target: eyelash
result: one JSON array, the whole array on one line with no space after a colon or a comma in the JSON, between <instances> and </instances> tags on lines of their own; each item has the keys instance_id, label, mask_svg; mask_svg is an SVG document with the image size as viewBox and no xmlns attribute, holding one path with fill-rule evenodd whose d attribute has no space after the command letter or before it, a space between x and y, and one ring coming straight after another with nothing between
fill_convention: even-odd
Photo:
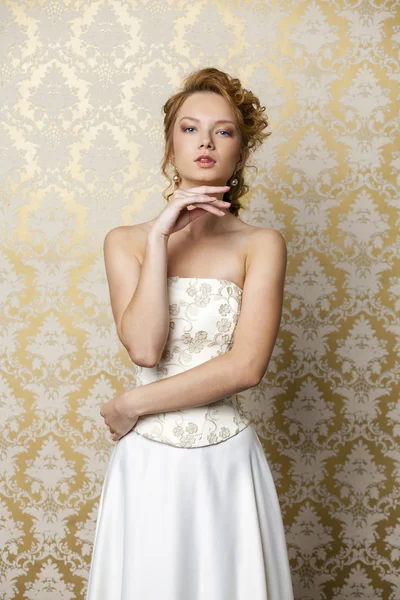
<instances>
[{"instance_id":1,"label":"eyelash","mask_svg":"<svg viewBox=\"0 0 400 600\"><path fill-rule=\"evenodd\" d=\"M183 128L183 131L186 131L186 129L195 129L194 127L188 126ZM223 131L225 133L226 133L230 136L232 135L231 132L230 132L226 130L220 130ZM227 136L223 136L221 137L225 137Z\"/></svg>"}]
</instances>

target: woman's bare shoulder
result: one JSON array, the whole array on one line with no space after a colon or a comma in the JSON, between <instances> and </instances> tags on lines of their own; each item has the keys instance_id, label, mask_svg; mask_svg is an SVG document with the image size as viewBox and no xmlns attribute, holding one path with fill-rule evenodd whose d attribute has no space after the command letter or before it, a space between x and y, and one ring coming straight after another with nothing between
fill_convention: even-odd
<instances>
[{"instance_id":1,"label":"woman's bare shoulder","mask_svg":"<svg viewBox=\"0 0 400 600\"><path fill-rule=\"evenodd\" d=\"M279 234L283 237L283 235L281 231L271 227L261 227L251 226L251 230L249 232L253 234L255 236L260 235L264 235L275 236Z\"/></svg>"},{"instance_id":2,"label":"woman's bare shoulder","mask_svg":"<svg viewBox=\"0 0 400 600\"><path fill-rule=\"evenodd\" d=\"M237 219L241 222L240 233L249 240L257 239L261 236L273 236L278 234L282 235L281 232L271 227L257 226L247 223L241 219Z\"/></svg>"},{"instance_id":3,"label":"woman's bare shoulder","mask_svg":"<svg viewBox=\"0 0 400 600\"><path fill-rule=\"evenodd\" d=\"M118 246L123 252L131 257L135 257L140 263L142 259L143 250L145 246L149 228L151 221L130 225L121 225L109 230L105 237L104 244L105 245L109 244L113 246Z\"/></svg>"}]
</instances>

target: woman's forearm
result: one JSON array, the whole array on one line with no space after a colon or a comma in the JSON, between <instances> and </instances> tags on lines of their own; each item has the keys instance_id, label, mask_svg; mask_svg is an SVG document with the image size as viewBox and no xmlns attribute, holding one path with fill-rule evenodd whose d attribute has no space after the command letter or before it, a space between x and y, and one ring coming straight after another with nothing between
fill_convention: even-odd
<instances>
[{"instance_id":1,"label":"woman's forearm","mask_svg":"<svg viewBox=\"0 0 400 600\"><path fill-rule=\"evenodd\" d=\"M147 237L143 262L138 283L134 294L122 317L121 324L121 333L132 361L139 365L150 367L157 364L167 341L169 330L169 312L167 270L167 255L168 237L150 232Z\"/></svg>"},{"instance_id":2,"label":"woman's forearm","mask_svg":"<svg viewBox=\"0 0 400 600\"><path fill-rule=\"evenodd\" d=\"M243 359L231 351L209 360L184 372L132 389L132 413L139 416L185 409L208 404L228 396L258 385L260 379L253 375L251 370Z\"/></svg>"}]
</instances>

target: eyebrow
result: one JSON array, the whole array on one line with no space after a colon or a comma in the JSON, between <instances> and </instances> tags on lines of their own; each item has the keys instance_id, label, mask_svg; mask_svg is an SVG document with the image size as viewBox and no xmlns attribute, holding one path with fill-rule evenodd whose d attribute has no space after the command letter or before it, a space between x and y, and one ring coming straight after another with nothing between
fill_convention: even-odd
<instances>
[{"instance_id":1,"label":"eyebrow","mask_svg":"<svg viewBox=\"0 0 400 600\"><path fill-rule=\"evenodd\" d=\"M230 123L236 126L235 122L226 119L223 119L215 121L215 124L226 123ZM181 118L179 122L180 122L184 119L190 119L199 122L199 119L192 117L189 116L185 116Z\"/></svg>"}]
</instances>

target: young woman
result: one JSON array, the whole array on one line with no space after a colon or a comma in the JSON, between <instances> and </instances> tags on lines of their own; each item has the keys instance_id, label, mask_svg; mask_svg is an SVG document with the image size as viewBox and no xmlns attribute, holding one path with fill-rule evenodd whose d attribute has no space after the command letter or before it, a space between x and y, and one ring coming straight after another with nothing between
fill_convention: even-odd
<instances>
[{"instance_id":1,"label":"young woman","mask_svg":"<svg viewBox=\"0 0 400 600\"><path fill-rule=\"evenodd\" d=\"M115 443L101 493L89 581L87 600L293 600L293 595L284 529L274 482L259 438L244 413L237 394L258 384L266 371L280 326L287 256L284 238L276 229L251 227L239 218L240 198L245 192L244 169L249 156L268 134L263 131L268 124L257 96L242 87L240 81L215 68L204 68L188 76L181 90L164 104L165 152L161 170L171 183L167 168L174 167L175 190L167 198L166 206L155 219L141 224L114 228L105 237L104 252L111 304L119 337L136 367L136 387L107 402L100 411Z\"/></svg>"}]
</instances>

